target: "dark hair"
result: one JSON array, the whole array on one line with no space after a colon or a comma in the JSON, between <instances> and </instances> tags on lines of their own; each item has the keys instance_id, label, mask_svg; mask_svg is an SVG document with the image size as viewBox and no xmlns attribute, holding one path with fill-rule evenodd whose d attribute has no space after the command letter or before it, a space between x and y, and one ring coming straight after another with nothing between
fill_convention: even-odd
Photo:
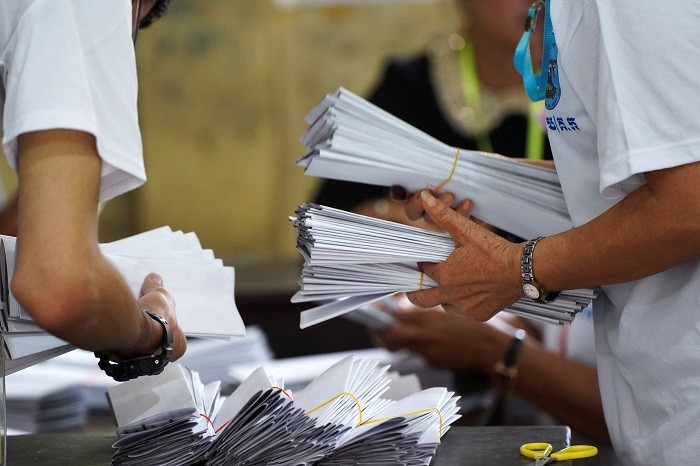
<instances>
[{"instance_id":1,"label":"dark hair","mask_svg":"<svg viewBox=\"0 0 700 466\"><path fill-rule=\"evenodd\" d=\"M139 24L139 28L145 28L152 24L156 20L166 14L169 4L171 0L157 0L147 15L141 20Z\"/></svg>"}]
</instances>

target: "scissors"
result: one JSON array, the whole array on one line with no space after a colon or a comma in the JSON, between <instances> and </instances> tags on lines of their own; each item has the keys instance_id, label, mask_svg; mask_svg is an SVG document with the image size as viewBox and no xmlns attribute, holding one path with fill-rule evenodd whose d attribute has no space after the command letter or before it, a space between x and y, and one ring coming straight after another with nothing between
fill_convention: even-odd
<instances>
[{"instance_id":1,"label":"scissors","mask_svg":"<svg viewBox=\"0 0 700 466\"><path fill-rule=\"evenodd\" d=\"M561 461L591 457L596 455L598 450L595 446L585 445L574 445L552 453L553 447L550 443L537 442L535 443L526 443L520 447L520 453L524 456L535 460L535 466L542 466L557 461Z\"/></svg>"}]
</instances>

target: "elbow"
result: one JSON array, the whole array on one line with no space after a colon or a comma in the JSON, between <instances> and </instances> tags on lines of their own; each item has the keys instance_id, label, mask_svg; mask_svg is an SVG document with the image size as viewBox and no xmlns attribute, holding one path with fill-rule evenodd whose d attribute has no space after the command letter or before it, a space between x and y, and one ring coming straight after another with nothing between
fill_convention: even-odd
<instances>
[{"instance_id":1,"label":"elbow","mask_svg":"<svg viewBox=\"0 0 700 466\"><path fill-rule=\"evenodd\" d=\"M75 329L95 314L92 312L97 301L94 282L89 272L71 272L61 268L46 266L40 269L34 268L29 270L18 265L11 282L11 291L19 303L39 327L56 336L70 341Z\"/></svg>"}]
</instances>

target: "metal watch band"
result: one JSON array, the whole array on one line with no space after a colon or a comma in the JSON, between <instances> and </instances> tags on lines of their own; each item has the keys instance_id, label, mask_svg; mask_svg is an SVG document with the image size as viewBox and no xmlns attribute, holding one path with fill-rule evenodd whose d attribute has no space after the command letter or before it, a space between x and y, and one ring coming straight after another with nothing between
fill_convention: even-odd
<instances>
[{"instance_id":1,"label":"metal watch band","mask_svg":"<svg viewBox=\"0 0 700 466\"><path fill-rule=\"evenodd\" d=\"M155 375L160 374L168 363L173 351L172 347L173 337L168 321L164 318L156 314L145 309L142 309L147 315L161 324L164 330L160 346L152 355L116 362L111 361L106 353L102 352L94 352L95 356L99 359L98 366L109 376L115 380L121 382L129 380L146 375Z\"/></svg>"},{"instance_id":2,"label":"metal watch band","mask_svg":"<svg viewBox=\"0 0 700 466\"><path fill-rule=\"evenodd\" d=\"M560 292L551 292L545 293L541 286L535 281L533 270L533 255L535 247L539 241L544 237L537 237L526 242L521 254L521 260L520 264L522 281L522 287L524 294L533 300L540 303L548 303L553 301L559 296Z\"/></svg>"}]
</instances>

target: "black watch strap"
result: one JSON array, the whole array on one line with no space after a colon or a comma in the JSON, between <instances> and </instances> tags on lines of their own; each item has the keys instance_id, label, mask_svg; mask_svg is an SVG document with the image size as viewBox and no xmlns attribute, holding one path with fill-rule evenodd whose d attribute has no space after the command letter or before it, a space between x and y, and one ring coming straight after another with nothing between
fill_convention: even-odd
<instances>
[{"instance_id":1,"label":"black watch strap","mask_svg":"<svg viewBox=\"0 0 700 466\"><path fill-rule=\"evenodd\" d=\"M117 362L111 361L106 353L102 352L94 352L95 356L99 359L98 365L107 375L120 382L127 381L145 375L155 375L160 374L168 363L173 351L172 347L173 337L168 321L164 318L148 310L142 309L147 315L162 325L164 330L162 340L158 350L151 355Z\"/></svg>"},{"instance_id":2,"label":"black watch strap","mask_svg":"<svg viewBox=\"0 0 700 466\"><path fill-rule=\"evenodd\" d=\"M514 387L517 379L517 371L515 364L527 334L524 329L517 329L506 353L503 360L496 363L494 370L495 377L494 381L498 390L505 393L511 388Z\"/></svg>"}]
</instances>

